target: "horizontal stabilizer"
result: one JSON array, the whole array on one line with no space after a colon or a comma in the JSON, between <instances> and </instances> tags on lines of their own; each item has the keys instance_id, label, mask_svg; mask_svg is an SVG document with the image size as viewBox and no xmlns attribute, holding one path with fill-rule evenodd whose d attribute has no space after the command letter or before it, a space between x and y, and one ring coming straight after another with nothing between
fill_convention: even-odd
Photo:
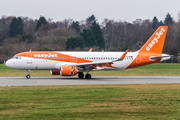
<instances>
[{"instance_id":1,"label":"horizontal stabilizer","mask_svg":"<svg viewBox=\"0 0 180 120\"><path fill-rule=\"evenodd\" d=\"M169 58L169 59L174 55L164 55L162 56L155 56L157 57L153 56L149 57L149 60L154 61L160 58L162 59L165 58Z\"/></svg>"}]
</instances>

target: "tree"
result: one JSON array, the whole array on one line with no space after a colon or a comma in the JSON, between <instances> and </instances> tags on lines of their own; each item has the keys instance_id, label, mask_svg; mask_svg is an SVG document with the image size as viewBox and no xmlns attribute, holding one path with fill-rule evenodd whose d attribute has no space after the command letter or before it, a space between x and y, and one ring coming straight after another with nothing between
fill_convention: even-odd
<instances>
[{"instance_id":1,"label":"tree","mask_svg":"<svg viewBox=\"0 0 180 120\"><path fill-rule=\"evenodd\" d=\"M5 39L5 38L9 37L8 34L10 26L11 20L12 22L13 17L6 17L5 15L1 17L0 22L0 43L4 41Z\"/></svg>"},{"instance_id":2,"label":"tree","mask_svg":"<svg viewBox=\"0 0 180 120\"><path fill-rule=\"evenodd\" d=\"M41 26L42 25L46 25L47 23L47 19L46 21L45 17L41 16L37 22L36 26L36 30L38 30Z\"/></svg>"},{"instance_id":3,"label":"tree","mask_svg":"<svg viewBox=\"0 0 180 120\"><path fill-rule=\"evenodd\" d=\"M19 34L22 35L23 33L23 27L24 29L23 21L21 17L15 18L17 17L14 17L10 25L9 32L10 37L13 37Z\"/></svg>"},{"instance_id":4,"label":"tree","mask_svg":"<svg viewBox=\"0 0 180 120\"><path fill-rule=\"evenodd\" d=\"M92 24L91 28L94 34L97 41L97 44L99 47L104 49L105 47L105 45L103 35L101 29L99 25L95 20Z\"/></svg>"},{"instance_id":5,"label":"tree","mask_svg":"<svg viewBox=\"0 0 180 120\"><path fill-rule=\"evenodd\" d=\"M94 15L92 15L86 19L86 28L90 28L91 27L93 22L96 22L96 19Z\"/></svg>"},{"instance_id":6,"label":"tree","mask_svg":"<svg viewBox=\"0 0 180 120\"><path fill-rule=\"evenodd\" d=\"M165 25L170 25L174 23L173 19L169 13L168 12L164 21Z\"/></svg>"},{"instance_id":7,"label":"tree","mask_svg":"<svg viewBox=\"0 0 180 120\"><path fill-rule=\"evenodd\" d=\"M66 43L66 49L68 50L69 49L73 49L77 47L81 47L79 48L82 49L82 51L85 45L85 43L82 37L80 36L77 37L73 37L69 38L68 39Z\"/></svg>"},{"instance_id":8,"label":"tree","mask_svg":"<svg viewBox=\"0 0 180 120\"><path fill-rule=\"evenodd\" d=\"M159 22L156 16L153 18L152 24L152 28L157 28L159 26Z\"/></svg>"},{"instance_id":9,"label":"tree","mask_svg":"<svg viewBox=\"0 0 180 120\"><path fill-rule=\"evenodd\" d=\"M71 26L71 28L75 29L78 34L80 33L80 26L78 21L74 22L74 20Z\"/></svg>"},{"instance_id":10,"label":"tree","mask_svg":"<svg viewBox=\"0 0 180 120\"><path fill-rule=\"evenodd\" d=\"M94 15L91 15L91 16L87 18L91 23L96 22L97 21Z\"/></svg>"},{"instance_id":11,"label":"tree","mask_svg":"<svg viewBox=\"0 0 180 120\"><path fill-rule=\"evenodd\" d=\"M97 44L97 42L94 34L92 30L93 29L85 29L84 29L82 34L81 32L81 35L83 38L86 46L89 47L96 46Z\"/></svg>"},{"instance_id":12,"label":"tree","mask_svg":"<svg viewBox=\"0 0 180 120\"><path fill-rule=\"evenodd\" d=\"M159 26L164 26L164 22L163 24L162 19L159 23Z\"/></svg>"}]
</instances>

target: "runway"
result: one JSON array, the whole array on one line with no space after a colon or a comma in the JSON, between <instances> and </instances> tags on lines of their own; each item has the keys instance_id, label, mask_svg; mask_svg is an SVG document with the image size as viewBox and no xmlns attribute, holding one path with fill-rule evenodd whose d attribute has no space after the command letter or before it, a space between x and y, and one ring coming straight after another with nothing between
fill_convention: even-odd
<instances>
[{"instance_id":1,"label":"runway","mask_svg":"<svg viewBox=\"0 0 180 120\"><path fill-rule=\"evenodd\" d=\"M37 86L56 85L97 85L114 84L163 84L176 83L180 83L180 76L160 76L142 77L94 77L91 79L80 79L76 77L31 77L31 79L27 79L24 77L0 77L0 86Z\"/></svg>"}]
</instances>

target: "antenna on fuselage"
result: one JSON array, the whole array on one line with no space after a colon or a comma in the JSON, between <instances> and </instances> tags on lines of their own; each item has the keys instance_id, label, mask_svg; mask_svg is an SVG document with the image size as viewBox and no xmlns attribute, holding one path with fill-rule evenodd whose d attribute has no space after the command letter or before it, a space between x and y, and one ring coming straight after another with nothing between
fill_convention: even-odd
<instances>
[{"instance_id":1,"label":"antenna on fuselage","mask_svg":"<svg viewBox=\"0 0 180 120\"><path fill-rule=\"evenodd\" d=\"M30 51L28 52L31 52L31 48Z\"/></svg>"}]
</instances>

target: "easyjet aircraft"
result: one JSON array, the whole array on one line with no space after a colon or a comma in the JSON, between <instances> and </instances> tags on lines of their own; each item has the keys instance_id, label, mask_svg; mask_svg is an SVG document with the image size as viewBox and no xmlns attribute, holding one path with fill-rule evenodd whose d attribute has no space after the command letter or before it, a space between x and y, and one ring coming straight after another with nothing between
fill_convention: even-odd
<instances>
[{"instance_id":1,"label":"easyjet aircraft","mask_svg":"<svg viewBox=\"0 0 180 120\"><path fill-rule=\"evenodd\" d=\"M135 52L129 52L128 53L129 49L124 52L92 52L91 53L92 49L88 52L76 52L48 51L32 51L19 53L17 54L6 62L6 66L13 68L22 69L24 69L28 71L28 75L26 77L28 80L30 77L30 70L50 70L51 75L73 76L77 74L79 78L84 78L84 76L83 72L87 73L85 76L86 80L91 78L90 71L99 70L107 70L128 69L138 67L154 63L157 63L164 60L170 59L171 56L167 54L162 54L162 52L166 35L168 28L167 26L160 26L156 31L144 45L141 49Z\"/></svg>"}]
</instances>

